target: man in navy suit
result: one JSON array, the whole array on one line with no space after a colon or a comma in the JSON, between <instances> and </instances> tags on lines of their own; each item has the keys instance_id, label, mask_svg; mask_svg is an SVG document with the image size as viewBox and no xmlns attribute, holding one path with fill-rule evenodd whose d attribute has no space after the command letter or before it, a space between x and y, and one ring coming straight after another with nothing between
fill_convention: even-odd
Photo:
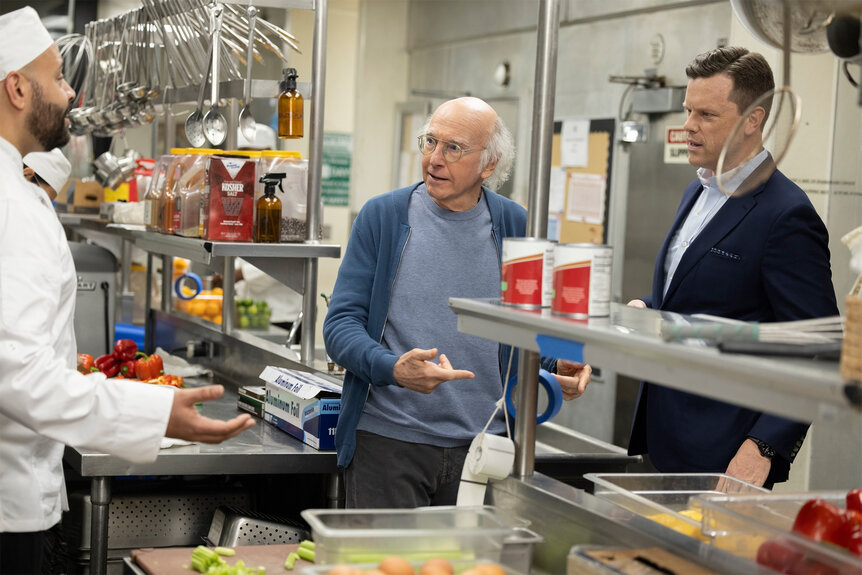
<instances>
[{"instance_id":1,"label":"man in navy suit","mask_svg":"<svg viewBox=\"0 0 862 575\"><path fill-rule=\"evenodd\" d=\"M827 230L804 192L780 172L762 142L763 128L770 111L771 99L760 97L774 89L773 73L763 56L738 47L724 47L697 56L685 69L689 80L684 101L689 162L698 168L697 177L685 191L672 226L657 256L651 297L633 300L628 304L688 314L702 313L748 321L773 322L834 315L838 314L831 277ZM801 423L642 381L635 413L628 453L645 454L660 472L721 472L763 486L787 480L790 465L804 440L808 424ZM719 181L715 179L721 150L731 137ZM733 129L745 114L740 129Z\"/></svg>"}]
</instances>

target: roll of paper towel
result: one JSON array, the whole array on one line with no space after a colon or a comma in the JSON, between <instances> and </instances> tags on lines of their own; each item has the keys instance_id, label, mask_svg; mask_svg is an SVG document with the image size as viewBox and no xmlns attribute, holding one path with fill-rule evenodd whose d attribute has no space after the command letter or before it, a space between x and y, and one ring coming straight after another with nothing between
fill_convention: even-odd
<instances>
[{"instance_id":1,"label":"roll of paper towel","mask_svg":"<svg viewBox=\"0 0 862 575\"><path fill-rule=\"evenodd\" d=\"M480 433L474 439L469 450L467 463L471 472L475 475L479 475L494 479L503 479L510 474L514 460L514 443L507 437Z\"/></svg>"}]
</instances>

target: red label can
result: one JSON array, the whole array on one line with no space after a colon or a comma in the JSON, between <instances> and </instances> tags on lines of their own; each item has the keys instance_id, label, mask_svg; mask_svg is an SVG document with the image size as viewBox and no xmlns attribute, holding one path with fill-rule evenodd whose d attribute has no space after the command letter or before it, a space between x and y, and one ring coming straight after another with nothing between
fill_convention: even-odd
<instances>
[{"instance_id":1,"label":"red label can","mask_svg":"<svg viewBox=\"0 0 862 575\"><path fill-rule=\"evenodd\" d=\"M556 246L554 254L552 313L578 318L595 317L607 317L609 313L612 258L612 249L609 245L582 244L560 244Z\"/></svg>"},{"instance_id":2,"label":"red label can","mask_svg":"<svg viewBox=\"0 0 862 575\"><path fill-rule=\"evenodd\" d=\"M550 307L551 303L553 262L553 242L540 238L508 238L503 238L501 282L501 304L530 309L537 309L543 307Z\"/></svg>"}]
</instances>

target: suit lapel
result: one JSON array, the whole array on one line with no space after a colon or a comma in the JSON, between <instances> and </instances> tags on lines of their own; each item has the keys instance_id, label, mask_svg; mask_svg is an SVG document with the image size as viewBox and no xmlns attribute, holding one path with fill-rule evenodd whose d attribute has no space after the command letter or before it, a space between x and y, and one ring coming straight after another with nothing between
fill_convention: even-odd
<instances>
[{"instance_id":1,"label":"suit lapel","mask_svg":"<svg viewBox=\"0 0 862 575\"><path fill-rule=\"evenodd\" d=\"M762 192L775 170L775 165L771 153L737 189L737 193L730 197L704 229L697 236L681 259L665 296L662 300L662 304L671 298L681 282L700 260L723 238L734 229L745 216L757 203L756 197ZM678 214L673 230L675 232L677 228L686 219ZM687 216L693 202L690 202L685 212ZM749 194L744 191L753 188ZM667 238L665 244L669 243ZM666 244L663 249L667 249Z\"/></svg>"}]
</instances>

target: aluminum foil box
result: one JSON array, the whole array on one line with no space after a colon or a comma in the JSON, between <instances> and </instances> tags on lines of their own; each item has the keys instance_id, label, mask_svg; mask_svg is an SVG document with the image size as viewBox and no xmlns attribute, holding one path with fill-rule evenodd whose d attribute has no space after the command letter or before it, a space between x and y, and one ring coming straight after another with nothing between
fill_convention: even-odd
<instances>
[{"instance_id":1,"label":"aluminum foil box","mask_svg":"<svg viewBox=\"0 0 862 575\"><path fill-rule=\"evenodd\" d=\"M335 431L340 410L341 387L336 383L310 373L271 366L267 366L260 375L266 386L266 400L264 408L264 420L317 449L324 450L335 450Z\"/></svg>"}]
</instances>

